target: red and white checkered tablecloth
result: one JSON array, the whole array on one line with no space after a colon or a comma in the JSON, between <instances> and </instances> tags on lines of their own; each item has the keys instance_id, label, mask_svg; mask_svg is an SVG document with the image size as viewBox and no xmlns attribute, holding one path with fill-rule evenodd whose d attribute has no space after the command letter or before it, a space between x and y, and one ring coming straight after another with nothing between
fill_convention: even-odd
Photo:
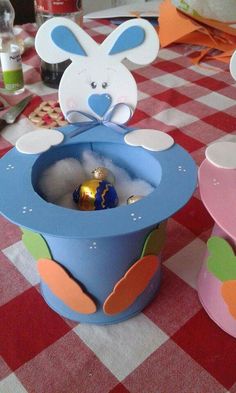
<instances>
[{"instance_id":1,"label":"red and white checkered tablecloth","mask_svg":"<svg viewBox=\"0 0 236 393\"><path fill-rule=\"evenodd\" d=\"M34 261L23 245L19 228L0 216L0 393L206 393L236 393L236 340L224 332L209 318L199 302L196 290L196 278L204 256L207 241L212 229L213 221L205 209L197 191L185 208L171 218L168 225L168 239L164 250L163 277L160 292L149 306L139 315L125 322L109 326L98 326L79 324L63 319L48 307L39 293L39 280ZM192 155L198 165L203 161L205 146L216 140L232 138L236 131L236 85L229 73L227 64L212 62L209 68L193 66L189 57L195 49L185 45L177 45L160 50L156 63L144 68L133 67L133 74L138 84L139 96L138 106L131 123L134 126L157 129L167 132ZM34 128L27 116L42 100L57 99L56 92L40 83L39 60L33 48L23 55L26 95L30 92L35 95L33 101L15 125L7 127L0 135L0 156L10 149L18 137ZM114 27L107 21L91 21L86 23L86 28L99 43ZM25 25L26 34L34 34L33 25Z\"/></svg>"}]
</instances>

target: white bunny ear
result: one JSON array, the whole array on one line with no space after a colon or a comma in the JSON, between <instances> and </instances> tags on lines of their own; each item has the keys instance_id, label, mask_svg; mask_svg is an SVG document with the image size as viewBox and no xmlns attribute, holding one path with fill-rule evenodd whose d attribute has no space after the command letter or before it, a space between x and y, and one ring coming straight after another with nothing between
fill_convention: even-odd
<instances>
[{"instance_id":1,"label":"white bunny ear","mask_svg":"<svg viewBox=\"0 0 236 393\"><path fill-rule=\"evenodd\" d=\"M236 80L236 51L235 51L232 56L230 62L230 72L233 78Z\"/></svg>"},{"instance_id":2,"label":"white bunny ear","mask_svg":"<svg viewBox=\"0 0 236 393\"><path fill-rule=\"evenodd\" d=\"M146 20L138 18L129 20L123 23L114 31L107 37L101 45L106 54L114 56L121 61L126 58L134 63L142 65L148 64L155 60L159 50L159 39L156 31L152 25Z\"/></svg>"},{"instance_id":3,"label":"white bunny ear","mask_svg":"<svg viewBox=\"0 0 236 393\"><path fill-rule=\"evenodd\" d=\"M36 51L43 60L49 63L56 63L64 61L68 59L74 60L80 56L84 57L89 56L95 52L98 48L97 43L81 28L74 22L66 18L58 17L49 20L40 27L36 35L35 44Z\"/></svg>"}]
</instances>

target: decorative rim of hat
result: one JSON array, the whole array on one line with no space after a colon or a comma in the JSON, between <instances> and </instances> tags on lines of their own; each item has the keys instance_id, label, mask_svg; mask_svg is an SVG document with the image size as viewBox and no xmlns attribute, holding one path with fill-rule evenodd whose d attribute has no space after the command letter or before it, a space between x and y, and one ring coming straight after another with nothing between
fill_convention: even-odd
<instances>
[{"instance_id":1,"label":"decorative rim of hat","mask_svg":"<svg viewBox=\"0 0 236 393\"><path fill-rule=\"evenodd\" d=\"M11 221L33 231L59 237L76 238L98 238L122 235L138 231L156 224L168 218L186 204L195 189L197 172L195 163L189 154L183 148L176 144L163 151L152 151L137 147L128 146L124 141L124 136L102 125L96 127L96 132L91 129L70 139L69 135L75 126L71 125L66 127L60 128L60 132L64 134L64 141L58 146L53 146L47 152L40 154L22 154L15 147L0 160L1 189L0 198L0 212ZM35 166L42 165L44 158L50 155L51 162L58 160L58 153L75 145L80 149L84 148L92 149L103 141L107 150L112 145L116 146L121 145L126 155L128 149L130 154L133 150L136 160L144 159L153 164L154 169L160 168L161 174L159 183L153 192L146 197L133 204L100 211L79 211L61 207L47 202L36 192L32 183L32 177Z\"/></svg>"}]
</instances>

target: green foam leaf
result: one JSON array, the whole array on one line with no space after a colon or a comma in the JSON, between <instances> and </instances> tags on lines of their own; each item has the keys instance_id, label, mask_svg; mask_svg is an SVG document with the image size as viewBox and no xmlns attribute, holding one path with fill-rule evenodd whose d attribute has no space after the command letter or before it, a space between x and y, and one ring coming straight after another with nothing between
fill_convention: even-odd
<instances>
[{"instance_id":1,"label":"green foam leaf","mask_svg":"<svg viewBox=\"0 0 236 393\"><path fill-rule=\"evenodd\" d=\"M232 248L229 243L225 240L219 237L214 236L210 238L207 243L208 249L210 254L207 261L207 266L209 271L219 279L222 281L224 281L236 279L236 257Z\"/></svg>"},{"instance_id":2,"label":"green foam leaf","mask_svg":"<svg viewBox=\"0 0 236 393\"><path fill-rule=\"evenodd\" d=\"M22 240L25 246L29 252L34 258L36 260L40 259L41 258L52 259L50 251L48 246L46 242L41 235L30 231L26 229L21 228L21 229L23 233Z\"/></svg>"},{"instance_id":3,"label":"green foam leaf","mask_svg":"<svg viewBox=\"0 0 236 393\"><path fill-rule=\"evenodd\" d=\"M166 235L166 227L167 221L166 221L159 224L158 228L154 229L148 236L145 242L141 256L141 258L147 255L158 255L161 251L163 247L165 241Z\"/></svg>"}]
</instances>

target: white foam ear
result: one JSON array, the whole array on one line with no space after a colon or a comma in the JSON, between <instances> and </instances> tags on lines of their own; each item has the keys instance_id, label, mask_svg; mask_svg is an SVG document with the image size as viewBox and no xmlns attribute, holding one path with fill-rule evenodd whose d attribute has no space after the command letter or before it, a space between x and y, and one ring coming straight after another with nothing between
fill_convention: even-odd
<instances>
[{"instance_id":1,"label":"white foam ear","mask_svg":"<svg viewBox=\"0 0 236 393\"><path fill-rule=\"evenodd\" d=\"M126 134L124 139L127 144L133 146L137 147L140 146L150 151L161 151L169 149L174 143L174 139L169 135L166 133L152 129L137 129Z\"/></svg>"},{"instance_id":2,"label":"white foam ear","mask_svg":"<svg viewBox=\"0 0 236 393\"><path fill-rule=\"evenodd\" d=\"M38 54L44 61L52 64L61 62L69 59L73 60L78 58L80 55L77 53L71 53L69 46L66 50L66 44L64 48L58 46L52 38L52 33L54 29L59 27L66 28L70 31L86 54L88 56L94 53L99 47L97 43L79 26L74 22L66 18L60 17L56 17L51 19L44 23L39 29L36 36L35 41L35 47Z\"/></svg>"},{"instance_id":3,"label":"white foam ear","mask_svg":"<svg viewBox=\"0 0 236 393\"><path fill-rule=\"evenodd\" d=\"M44 152L48 150L53 146L59 145L64 139L64 135L60 132L56 130L50 129L45 129L39 128L23 135L17 140L16 144L16 148L20 153L27 154L39 154Z\"/></svg>"},{"instance_id":4,"label":"white foam ear","mask_svg":"<svg viewBox=\"0 0 236 393\"><path fill-rule=\"evenodd\" d=\"M214 165L219 168L228 169L236 169L236 142L223 141L222 142L218 142L214 143L207 147L205 154L208 161Z\"/></svg>"},{"instance_id":5,"label":"white foam ear","mask_svg":"<svg viewBox=\"0 0 236 393\"><path fill-rule=\"evenodd\" d=\"M235 51L232 56L230 62L230 72L233 78L236 80L236 51Z\"/></svg>"},{"instance_id":6,"label":"white foam ear","mask_svg":"<svg viewBox=\"0 0 236 393\"><path fill-rule=\"evenodd\" d=\"M138 18L139 19L134 18L123 23L110 34L104 41L101 45L106 54L110 54L113 58L114 56L119 62L126 58L136 64L145 65L150 63L156 59L159 49L159 38L157 33L151 23L144 19ZM121 36L126 34L125 40L131 38L131 42L130 49L128 44L122 49L122 45L120 46L120 50L113 54L111 53L115 45ZM142 29L144 33L143 43L140 40L140 44L136 45L134 39L132 44L132 36L133 32L131 28L136 28L141 32ZM129 36L129 32L130 30L130 38Z\"/></svg>"}]
</instances>

